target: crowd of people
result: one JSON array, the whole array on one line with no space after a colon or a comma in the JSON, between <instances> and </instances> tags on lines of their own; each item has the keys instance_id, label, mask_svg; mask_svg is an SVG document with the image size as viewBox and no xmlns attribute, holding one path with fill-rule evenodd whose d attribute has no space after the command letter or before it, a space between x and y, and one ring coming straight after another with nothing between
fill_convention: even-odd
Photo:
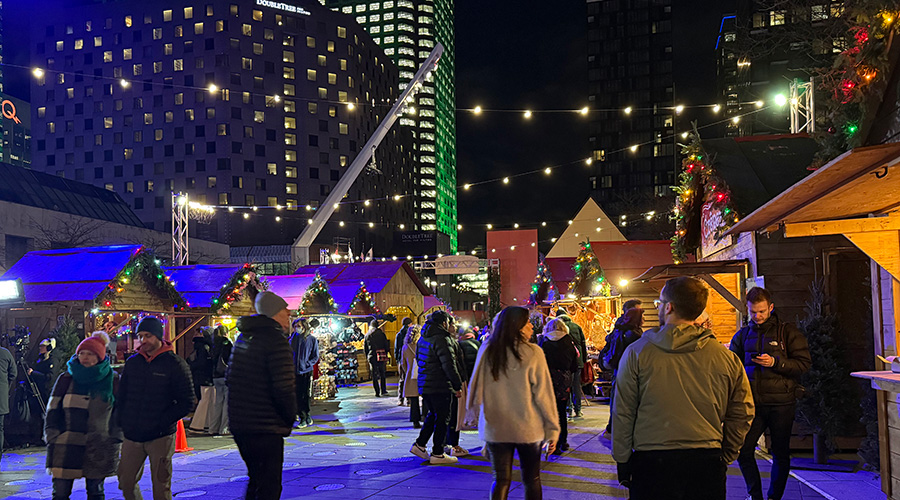
<instances>
[{"instance_id":1,"label":"crowd of people","mask_svg":"<svg viewBox=\"0 0 900 500\"><path fill-rule=\"evenodd\" d=\"M74 479L85 478L88 500L104 499L104 478L117 475L118 486L127 500L143 498L138 484L149 458L154 500L171 499L172 461L177 423L188 415L202 396L210 399L205 428L213 435L231 434L248 469L247 499L280 498L284 440L294 428L310 426L310 387L319 354L315 320L292 319L286 301L271 292L260 292L254 301L257 314L237 320L238 337L232 344L224 327L205 331L194 340L194 353L185 361L164 338L163 322L153 317L142 318L136 330L142 347L126 361L120 377L111 367L106 333L97 332L82 341L48 392L44 431L54 500L70 498ZM758 287L747 293L749 321L725 348L703 324L708 295L705 285L690 277L668 280L655 303L661 326L643 332L644 307L640 300L628 300L596 361L614 374L607 431L620 482L635 500L667 498L724 499L726 466L737 459L751 500L781 500L790 468L789 445L795 405L803 390L798 379L811 365L809 350L802 332L777 318L771 293ZM527 500L541 498L540 457L568 451L568 422L581 416L581 374L588 355L583 329L560 308L537 335L529 309L508 306L481 332L459 326L448 312L436 311L420 326L405 318L392 349L379 320L371 322L364 343L376 397L389 396L384 373L391 352L399 367L398 405L409 406L409 420L419 432L409 452L431 464L452 464L470 453L460 445L460 431L476 428L493 471L491 499L507 499L512 478L513 458L517 453ZM764 495L755 455L757 439L769 429L773 459L769 488ZM0 392L15 380L16 366L8 351L0 348ZM49 376L50 343L42 343L40 362L27 372L34 377ZM0 398L0 422L7 411L7 398Z\"/></svg>"}]
</instances>

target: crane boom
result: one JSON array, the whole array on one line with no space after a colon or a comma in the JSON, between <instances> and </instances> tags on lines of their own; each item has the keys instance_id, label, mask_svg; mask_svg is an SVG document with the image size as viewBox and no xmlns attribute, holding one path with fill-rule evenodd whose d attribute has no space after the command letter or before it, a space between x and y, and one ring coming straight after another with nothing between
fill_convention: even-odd
<instances>
[{"instance_id":1,"label":"crane boom","mask_svg":"<svg viewBox=\"0 0 900 500\"><path fill-rule=\"evenodd\" d=\"M375 130L323 203L318 208L312 218L312 222L305 227L292 246L292 262L295 268L309 264L309 249L312 244L334 212L336 204L347 195L351 186L356 180L373 154L374 149L380 144L393 124L401 115L407 100L413 96L418 86L436 68L444 49L441 44L437 43L427 58L392 107L384 119Z\"/></svg>"}]
</instances>

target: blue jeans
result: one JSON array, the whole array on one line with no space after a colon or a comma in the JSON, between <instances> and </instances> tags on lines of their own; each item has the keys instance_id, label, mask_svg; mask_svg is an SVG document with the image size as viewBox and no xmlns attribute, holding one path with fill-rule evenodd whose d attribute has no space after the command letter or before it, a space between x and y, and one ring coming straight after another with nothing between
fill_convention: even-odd
<instances>
[{"instance_id":1,"label":"blue jeans","mask_svg":"<svg viewBox=\"0 0 900 500\"><path fill-rule=\"evenodd\" d=\"M65 500L69 499L73 488L74 480L70 479L52 478L52 500ZM105 498L104 487L104 478L96 479L85 478L87 495L87 500L102 500Z\"/></svg>"},{"instance_id":2,"label":"blue jeans","mask_svg":"<svg viewBox=\"0 0 900 500\"><path fill-rule=\"evenodd\" d=\"M582 410L582 402L583 394L581 380L581 370L574 372L572 385L571 400L574 407L575 413L580 413Z\"/></svg>"},{"instance_id":3,"label":"blue jeans","mask_svg":"<svg viewBox=\"0 0 900 500\"><path fill-rule=\"evenodd\" d=\"M787 405L757 405L755 416L740 452L738 462L747 487L748 493L754 500L768 499L781 500L784 493L790 470L790 440L795 414L795 404ZM763 496L762 484L755 456L755 450L759 439L768 427L772 443L770 451L773 459L767 496Z\"/></svg>"}]
</instances>

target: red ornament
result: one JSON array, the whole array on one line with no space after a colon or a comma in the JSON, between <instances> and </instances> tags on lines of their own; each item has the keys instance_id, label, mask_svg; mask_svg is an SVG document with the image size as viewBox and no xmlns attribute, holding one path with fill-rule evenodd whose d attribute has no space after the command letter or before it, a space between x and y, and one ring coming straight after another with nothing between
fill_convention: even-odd
<instances>
[{"instance_id":1,"label":"red ornament","mask_svg":"<svg viewBox=\"0 0 900 500\"><path fill-rule=\"evenodd\" d=\"M722 201L725 199L725 194L723 193L718 193L717 196L717 201L721 202Z\"/></svg>"}]
</instances>

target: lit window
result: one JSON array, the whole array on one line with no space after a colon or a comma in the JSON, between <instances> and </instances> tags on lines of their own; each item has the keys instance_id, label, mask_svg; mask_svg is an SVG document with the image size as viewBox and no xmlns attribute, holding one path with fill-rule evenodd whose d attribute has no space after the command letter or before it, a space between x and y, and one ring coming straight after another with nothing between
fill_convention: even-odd
<instances>
[{"instance_id":1,"label":"lit window","mask_svg":"<svg viewBox=\"0 0 900 500\"><path fill-rule=\"evenodd\" d=\"M277 175L277 165L274 163L267 163L267 174L270 175Z\"/></svg>"},{"instance_id":2,"label":"lit window","mask_svg":"<svg viewBox=\"0 0 900 500\"><path fill-rule=\"evenodd\" d=\"M286 133L285 136L285 141L284 141L286 145L291 145L296 146L297 144L297 139L295 134Z\"/></svg>"},{"instance_id":3,"label":"lit window","mask_svg":"<svg viewBox=\"0 0 900 500\"><path fill-rule=\"evenodd\" d=\"M154 139L155 141L159 141L163 140L163 130L161 129L155 129L154 132Z\"/></svg>"},{"instance_id":4,"label":"lit window","mask_svg":"<svg viewBox=\"0 0 900 500\"><path fill-rule=\"evenodd\" d=\"M174 62L174 71L183 71L183 59L175 59Z\"/></svg>"},{"instance_id":5,"label":"lit window","mask_svg":"<svg viewBox=\"0 0 900 500\"><path fill-rule=\"evenodd\" d=\"M199 35L203 34L204 30L204 23L200 22L199 23L195 23L194 28L194 34Z\"/></svg>"},{"instance_id":6,"label":"lit window","mask_svg":"<svg viewBox=\"0 0 900 500\"><path fill-rule=\"evenodd\" d=\"M125 48L127 49L123 49L123 60L131 60L132 58L132 49L130 48Z\"/></svg>"},{"instance_id":7,"label":"lit window","mask_svg":"<svg viewBox=\"0 0 900 500\"><path fill-rule=\"evenodd\" d=\"M335 50L335 43L332 41L328 41L327 44L327 51L333 53Z\"/></svg>"},{"instance_id":8,"label":"lit window","mask_svg":"<svg viewBox=\"0 0 900 500\"><path fill-rule=\"evenodd\" d=\"M342 135L347 135L348 133L348 124L344 123L339 123L339 133Z\"/></svg>"},{"instance_id":9,"label":"lit window","mask_svg":"<svg viewBox=\"0 0 900 500\"><path fill-rule=\"evenodd\" d=\"M284 120L284 128L287 129L292 129L290 130L296 129L296 119L291 117L285 117Z\"/></svg>"},{"instance_id":10,"label":"lit window","mask_svg":"<svg viewBox=\"0 0 900 500\"><path fill-rule=\"evenodd\" d=\"M125 26L128 27L132 27L133 23L133 21L132 16L125 16L124 21Z\"/></svg>"},{"instance_id":11,"label":"lit window","mask_svg":"<svg viewBox=\"0 0 900 500\"><path fill-rule=\"evenodd\" d=\"M297 161L297 152L294 150L286 150L285 153L285 159L286 161L295 162Z\"/></svg>"},{"instance_id":12,"label":"lit window","mask_svg":"<svg viewBox=\"0 0 900 500\"><path fill-rule=\"evenodd\" d=\"M289 51L285 50L284 52L283 50L283 62L290 63L294 63L295 61L295 55L293 51Z\"/></svg>"},{"instance_id":13,"label":"lit window","mask_svg":"<svg viewBox=\"0 0 900 500\"><path fill-rule=\"evenodd\" d=\"M326 99L328 98L328 94L327 89L323 87L319 87L318 90L318 97L321 99Z\"/></svg>"},{"instance_id":14,"label":"lit window","mask_svg":"<svg viewBox=\"0 0 900 500\"><path fill-rule=\"evenodd\" d=\"M328 73L328 83L332 85L335 85L337 81L337 77L335 73Z\"/></svg>"},{"instance_id":15,"label":"lit window","mask_svg":"<svg viewBox=\"0 0 900 500\"><path fill-rule=\"evenodd\" d=\"M137 76L142 74L142 65L140 64L135 64L133 67L133 75Z\"/></svg>"},{"instance_id":16,"label":"lit window","mask_svg":"<svg viewBox=\"0 0 900 500\"><path fill-rule=\"evenodd\" d=\"M74 43L74 48L75 50L79 50L83 49L84 43L83 39L76 39Z\"/></svg>"},{"instance_id":17,"label":"lit window","mask_svg":"<svg viewBox=\"0 0 900 500\"><path fill-rule=\"evenodd\" d=\"M294 45L294 37L290 35L285 35L283 39L283 45L286 46L293 47Z\"/></svg>"},{"instance_id":18,"label":"lit window","mask_svg":"<svg viewBox=\"0 0 900 500\"><path fill-rule=\"evenodd\" d=\"M152 31L152 36L154 40L157 40L162 39L162 28L154 28Z\"/></svg>"},{"instance_id":19,"label":"lit window","mask_svg":"<svg viewBox=\"0 0 900 500\"><path fill-rule=\"evenodd\" d=\"M256 21L261 22L263 17L263 15L262 11L258 10L253 10L252 15L253 20Z\"/></svg>"},{"instance_id":20,"label":"lit window","mask_svg":"<svg viewBox=\"0 0 900 500\"><path fill-rule=\"evenodd\" d=\"M292 96L296 95L295 86L292 84L285 84L284 87L284 95L287 96Z\"/></svg>"},{"instance_id":21,"label":"lit window","mask_svg":"<svg viewBox=\"0 0 900 500\"><path fill-rule=\"evenodd\" d=\"M163 21L166 22L172 21L172 10L164 10L163 13Z\"/></svg>"},{"instance_id":22,"label":"lit window","mask_svg":"<svg viewBox=\"0 0 900 500\"><path fill-rule=\"evenodd\" d=\"M103 54L103 61L106 62L112 62L113 58L112 53L112 51L104 51Z\"/></svg>"},{"instance_id":23,"label":"lit window","mask_svg":"<svg viewBox=\"0 0 900 500\"><path fill-rule=\"evenodd\" d=\"M242 69L245 70L252 70L252 59L250 58L243 57L242 60Z\"/></svg>"},{"instance_id":24,"label":"lit window","mask_svg":"<svg viewBox=\"0 0 900 500\"><path fill-rule=\"evenodd\" d=\"M262 55L263 53L263 45L260 43L253 43L253 53L256 55Z\"/></svg>"},{"instance_id":25,"label":"lit window","mask_svg":"<svg viewBox=\"0 0 900 500\"><path fill-rule=\"evenodd\" d=\"M95 36L94 39L94 45L95 47L99 47L102 46L102 36Z\"/></svg>"},{"instance_id":26,"label":"lit window","mask_svg":"<svg viewBox=\"0 0 900 500\"><path fill-rule=\"evenodd\" d=\"M774 26L777 25L785 25L786 10L774 10L770 12L770 25Z\"/></svg>"},{"instance_id":27,"label":"lit window","mask_svg":"<svg viewBox=\"0 0 900 500\"><path fill-rule=\"evenodd\" d=\"M193 16L193 8L191 7L185 7L183 11L184 13L184 18L187 19L191 19Z\"/></svg>"},{"instance_id":28,"label":"lit window","mask_svg":"<svg viewBox=\"0 0 900 500\"><path fill-rule=\"evenodd\" d=\"M346 38L346 28L338 25L337 30L337 34L338 38Z\"/></svg>"},{"instance_id":29,"label":"lit window","mask_svg":"<svg viewBox=\"0 0 900 500\"><path fill-rule=\"evenodd\" d=\"M285 176L288 178L297 178L297 173L298 171L296 167L285 167Z\"/></svg>"},{"instance_id":30,"label":"lit window","mask_svg":"<svg viewBox=\"0 0 900 500\"><path fill-rule=\"evenodd\" d=\"M286 194L296 194L298 193L297 188L297 184L295 183L286 183Z\"/></svg>"},{"instance_id":31,"label":"lit window","mask_svg":"<svg viewBox=\"0 0 900 500\"><path fill-rule=\"evenodd\" d=\"M307 72L307 79L310 81L315 81L317 77L317 73L316 70L312 69L308 69ZM286 76L290 68L284 67Z\"/></svg>"},{"instance_id":32,"label":"lit window","mask_svg":"<svg viewBox=\"0 0 900 500\"><path fill-rule=\"evenodd\" d=\"M317 103L313 102L309 102L308 105L308 112L311 114L316 114L317 112Z\"/></svg>"},{"instance_id":33,"label":"lit window","mask_svg":"<svg viewBox=\"0 0 900 500\"><path fill-rule=\"evenodd\" d=\"M310 48L315 48L316 46L316 41L314 37L308 36L307 39L307 47Z\"/></svg>"},{"instance_id":34,"label":"lit window","mask_svg":"<svg viewBox=\"0 0 900 500\"><path fill-rule=\"evenodd\" d=\"M252 32L252 28L251 25L247 24L243 24L242 27L242 34L245 36L251 36Z\"/></svg>"},{"instance_id":35,"label":"lit window","mask_svg":"<svg viewBox=\"0 0 900 500\"><path fill-rule=\"evenodd\" d=\"M265 112L263 111L254 111L254 121L257 123L264 123L265 119Z\"/></svg>"}]
</instances>

